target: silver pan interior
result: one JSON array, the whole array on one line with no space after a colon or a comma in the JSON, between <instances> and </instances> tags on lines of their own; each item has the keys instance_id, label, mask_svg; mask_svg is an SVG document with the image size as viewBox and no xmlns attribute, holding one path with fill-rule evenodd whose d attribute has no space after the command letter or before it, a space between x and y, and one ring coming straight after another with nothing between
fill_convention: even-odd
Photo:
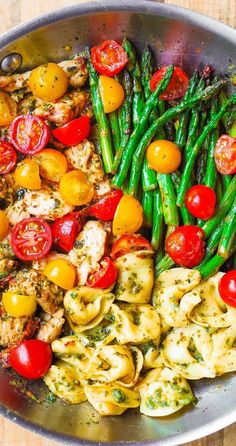
<instances>
[{"instance_id":1,"label":"silver pan interior","mask_svg":"<svg viewBox=\"0 0 236 446\"><path fill-rule=\"evenodd\" d=\"M0 37L0 59L13 52L21 53L23 59L22 70L50 60L58 60L66 58L84 47L107 38L122 39L126 34L140 50L145 44L149 44L157 55L158 63L167 64L171 61L182 66L190 73L194 67L200 67L207 63L215 66L219 72L230 73L230 68L236 61L236 31L209 18L175 7L143 0L107 0L96 2L91 2L70 7L35 19L12 30ZM58 401L50 405L44 400L48 391L41 382L25 384L23 380L16 386L14 382L15 377L11 372L0 370L0 401L2 414L34 431L46 434L52 438L73 444L90 444L94 442L155 444L164 446L175 445L201 437L222 428L236 420L236 376L231 375L215 380L203 380L193 383L193 388L199 400L197 406L178 413L176 416L163 419L154 419L143 416L130 410L121 417L102 418L86 403L76 406L66 406ZM39 399L40 403L24 395L26 386Z\"/></svg>"}]
</instances>

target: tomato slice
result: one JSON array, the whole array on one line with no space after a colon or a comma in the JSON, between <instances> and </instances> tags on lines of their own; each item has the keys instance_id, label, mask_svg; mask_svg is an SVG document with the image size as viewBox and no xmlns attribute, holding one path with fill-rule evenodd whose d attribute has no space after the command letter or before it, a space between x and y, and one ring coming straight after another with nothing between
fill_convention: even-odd
<instances>
[{"instance_id":1,"label":"tomato slice","mask_svg":"<svg viewBox=\"0 0 236 446\"><path fill-rule=\"evenodd\" d=\"M32 155L38 152L42 149L45 148L49 140L50 135L49 128L45 122L41 117L30 115L19 115L14 119L9 128L10 140L14 147L20 152L25 154Z\"/></svg>"},{"instance_id":2,"label":"tomato slice","mask_svg":"<svg viewBox=\"0 0 236 446\"><path fill-rule=\"evenodd\" d=\"M173 261L181 266L188 268L192 268L198 265L204 257L205 253L203 238L204 236L204 231L200 227L192 225L188 225L179 227L167 238L166 245L166 250L169 255L173 260Z\"/></svg>"},{"instance_id":3,"label":"tomato slice","mask_svg":"<svg viewBox=\"0 0 236 446\"><path fill-rule=\"evenodd\" d=\"M174 66L174 71L170 82L168 86L164 92L160 95L160 99L168 101L170 100L177 99L183 97L188 87L189 79L186 73L180 67ZM159 83L163 78L168 68L169 67L163 67L157 70L152 77L150 81L150 88L153 93Z\"/></svg>"},{"instance_id":4,"label":"tomato slice","mask_svg":"<svg viewBox=\"0 0 236 446\"><path fill-rule=\"evenodd\" d=\"M224 274L219 283L219 292L221 297L226 304L236 308L236 270L232 270Z\"/></svg>"},{"instance_id":5,"label":"tomato slice","mask_svg":"<svg viewBox=\"0 0 236 446\"><path fill-rule=\"evenodd\" d=\"M10 366L20 375L28 379L38 379L45 375L48 371L51 365L52 361L52 351L50 345L43 341L35 339L29 339L31 340L26 340L21 343L16 347L10 350L9 358Z\"/></svg>"},{"instance_id":6,"label":"tomato slice","mask_svg":"<svg viewBox=\"0 0 236 446\"><path fill-rule=\"evenodd\" d=\"M152 250L152 248L148 240L141 235L137 234L124 234L116 240L112 248L111 252L111 256L114 260L121 256L135 251L144 250Z\"/></svg>"},{"instance_id":7,"label":"tomato slice","mask_svg":"<svg viewBox=\"0 0 236 446\"><path fill-rule=\"evenodd\" d=\"M113 191L104 197L99 200L93 205L83 209L80 213L83 216L91 216L103 221L109 221L113 220L117 207L124 193L120 190L118 189Z\"/></svg>"},{"instance_id":8,"label":"tomato slice","mask_svg":"<svg viewBox=\"0 0 236 446\"><path fill-rule=\"evenodd\" d=\"M76 213L72 213L65 215L65 216L54 221L51 227L53 243L56 247L62 248L65 252L69 252L73 248L74 242L77 236L80 231L82 226L78 220L78 213L74 212Z\"/></svg>"},{"instance_id":9,"label":"tomato slice","mask_svg":"<svg viewBox=\"0 0 236 446\"><path fill-rule=\"evenodd\" d=\"M198 184L191 187L187 192L185 202L187 208L190 213L194 216L203 220L207 220L213 216L215 212L216 200L216 196L215 191L211 188L202 184Z\"/></svg>"},{"instance_id":10,"label":"tomato slice","mask_svg":"<svg viewBox=\"0 0 236 446\"><path fill-rule=\"evenodd\" d=\"M91 274L90 275L87 280L87 281L86 285L93 288L108 288L114 284L117 278L117 270L115 265L111 258L107 257L104 257L101 261L99 265L99 269Z\"/></svg>"},{"instance_id":11,"label":"tomato slice","mask_svg":"<svg viewBox=\"0 0 236 446\"><path fill-rule=\"evenodd\" d=\"M72 146L80 143L87 138L90 132L90 118L87 116L83 116L69 122L61 127L54 129L52 132L55 138L63 144L67 146Z\"/></svg>"},{"instance_id":12,"label":"tomato slice","mask_svg":"<svg viewBox=\"0 0 236 446\"><path fill-rule=\"evenodd\" d=\"M0 173L1 175L9 172L15 167L17 160L17 155L15 150L10 143L9 143L5 141L0 141Z\"/></svg>"},{"instance_id":13,"label":"tomato slice","mask_svg":"<svg viewBox=\"0 0 236 446\"><path fill-rule=\"evenodd\" d=\"M52 243L52 236L50 227L47 222L40 218L26 218L16 224L12 231L11 236L11 244L15 255L22 260L27 261L31 261L40 259L46 256L46 255L50 250Z\"/></svg>"},{"instance_id":14,"label":"tomato slice","mask_svg":"<svg viewBox=\"0 0 236 446\"><path fill-rule=\"evenodd\" d=\"M229 175L236 173L236 138L231 137L227 135L223 135L218 139L214 152L214 157L216 166L218 171L222 174L231 174Z\"/></svg>"},{"instance_id":15,"label":"tomato slice","mask_svg":"<svg viewBox=\"0 0 236 446\"><path fill-rule=\"evenodd\" d=\"M91 56L92 62L94 67L100 74L108 76L113 76L121 72L122 69L124 68L128 61L128 57L126 53L120 44L113 40L106 40L98 46L94 46L91 50Z\"/></svg>"}]
</instances>

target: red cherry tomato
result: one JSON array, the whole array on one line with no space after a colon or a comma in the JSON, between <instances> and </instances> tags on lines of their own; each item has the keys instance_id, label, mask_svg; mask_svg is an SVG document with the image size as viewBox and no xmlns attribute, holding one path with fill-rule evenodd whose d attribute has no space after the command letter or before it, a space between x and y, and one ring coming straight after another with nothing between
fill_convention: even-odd
<instances>
[{"instance_id":1,"label":"red cherry tomato","mask_svg":"<svg viewBox=\"0 0 236 446\"><path fill-rule=\"evenodd\" d=\"M61 127L54 129L52 133L56 139L62 143L67 146L72 146L80 143L85 139L87 138L90 132L90 118L87 116L83 116L73 120L66 124Z\"/></svg>"},{"instance_id":2,"label":"red cherry tomato","mask_svg":"<svg viewBox=\"0 0 236 446\"><path fill-rule=\"evenodd\" d=\"M116 240L112 248L111 252L111 256L114 260L121 256L135 251L142 250L152 250L152 248L148 240L142 236L138 234L124 234Z\"/></svg>"},{"instance_id":3,"label":"red cherry tomato","mask_svg":"<svg viewBox=\"0 0 236 446\"><path fill-rule=\"evenodd\" d=\"M88 277L86 285L93 288L108 288L115 283L115 282L117 278L117 270L115 265L111 258L107 257L104 257L101 261L99 265L100 265L98 270L94 272Z\"/></svg>"},{"instance_id":4,"label":"red cherry tomato","mask_svg":"<svg viewBox=\"0 0 236 446\"><path fill-rule=\"evenodd\" d=\"M166 245L166 251L173 261L181 266L188 268L192 268L198 265L204 257L205 253L203 238L204 236L204 231L200 227L192 225L188 225L179 227L167 238Z\"/></svg>"},{"instance_id":5,"label":"red cherry tomato","mask_svg":"<svg viewBox=\"0 0 236 446\"><path fill-rule=\"evenodd\" d=\"M81 229L81 225L78 219L78 213L74 212L76 213L72 213L65 215L65 216L54 221L51 227L52 237L54 245L62 249L66 252L69 252L73 248L74 242L77 236Z\"/></svg>"},{"instance_id":6,"label":"red cherry tomato","mask_svg":"<svg viewBox=\"0 0 236 446\"><path fill-rule=\"evenodd\" d=\"M17 161L17 157L16 152L12 145L5 141L0 141L0 175L10 172L15 166Z\"/></svg>"},{"instance_id":7,"label":"red cherry tomato","mask_svg":"<svg viewBox=\"0 0 236 446\"><path fill-rule=\"evenodd\" d=\"M168 101L169 100L177 99L183 97L188 87L189 79L186 73L179 67L175 66L173 74L170 82L168 86L164 92L160 95L160 99ZM159 83L163 78L168 68L169 67L163 67L157 70L152 77L150 81L150 88L153 93Z\"/></svg>"},{"instance_id":8,"label":"red cherry tomato","mask_svg":"<svg viewBox=\"0 0 236 446\"><path fill-rule=\"evenodd\" d=\"M229 175L236 173L236 138L231 137L227 135L223 135L218 139L214 152L214 157L216 166L218 171L222 174L231 174Z\"/></svg>"},{"instance_id":9,"label":"red cherry tomato","mask_svg":"<svg viewBox=\"0 0 236 446\"><path fill-rule=\"evenodd\" d=\"M198 184L200 185L195 185L190 188L187 192L185 200L185 203L188 210L192 215L203 220L207 220L213 216L215 212L216 200L216 196L215 191L211 188L204 185Z\"/></svg>"},{"instance_id":10,"label":"red cherry tomato","mask_svg":"<svg viewBox=\"0 0 236 446\"><path fill-rule=\"evenodd\" d=\"M52 243L52 236L50 227L46 221L40 218L26 218L17 223L13 229L11 235L11 244L15 255L20 259L26 261L31 261L40 259L46 256L46 255L50 250Z\"/></svg>"},{"instance_id":11,"label":"red cherry tomato","mask_svg":"<svg viewBox=\"0 0 236 446\"><path fill-rule=\"evenodd\" d=\"M38 379L45 375L48 371L51 365L52 361L52 353L50 345L43 341L35 339L26 340L21 343L10 351L9 362L10 360L10 366L20 375L28 379Z\"/></svg>"},{"instance_id":12,"label":"red cherry tomato","mask_svg":"<svg viewBox=\"0 0 236 446\"><path fill-rule=\"evenodd\" d=\"M236 308L236 270L232 270L224 274L219 283L219 292L221 297L226 304Z\"/></svg>"},{"instance_id":13,"label":"red cherry tomato","mask_svg":"<svg viewBox=\"0 0 236 446\"><path fill-rule=\"evenodd\" d=\"M50 135L49 128L43 119L37 116L29 115L20 115L15 118L11 124L9 129L10 139L13 145L19 152L30 155L33 155L45 148L49 140Z\"/></svg>"},{"instance_id":14,"label":"red cherry tomato","mask_svg":"<svg viewBox=\"0 0 236 446\"><path fill-rule=\"evenodd\" d=\"M81 212L81 215L86 216L91 216L103 221L109 221L113 220L116 210L117 207L124 193L120 190L118 189L113 191L104 197L99 200L93 205L83 209Z\"/></svg>"},{"instance_id":15,"label":"red cherry tomato","mask_svg":"<svg viewBox=\"0 0 236 446\"><path fill-rule=\"evenodd\" d=\"M128 58L126 53L120 44L113 40L106 40L101 44L92 48L91 53L92 62L94 67L100 74L108 76L113 76L119 73L125 66L128 61Z\"/></svg>"}]
</instances>

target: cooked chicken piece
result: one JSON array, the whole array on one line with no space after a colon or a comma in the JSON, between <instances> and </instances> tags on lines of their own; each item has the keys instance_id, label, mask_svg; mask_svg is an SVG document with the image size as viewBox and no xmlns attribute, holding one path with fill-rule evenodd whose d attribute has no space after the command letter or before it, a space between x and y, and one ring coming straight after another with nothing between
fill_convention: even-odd
<instances>
[{"instance_id":1,"label":"cooked chicken piece","mask_svg":"<svg viewBox=\"0 0 236 446\"><path fill-rule=\"evenodd\" d=\"M77 145L71 147L67 150L64 153L66 157L69 164L73 167L80 170L87 174L89 180L96 184L102 181L104 176L104 172L101 159L99 155L95 152L95 148L92 142L88 141L89 140L84 140L83 142Z\"/></svg>"},{"instance_id":2,"label":"cooked chicken piece","mask_svg":"<svg viewBox=\"0 0 236 446\"><path fill-rule=\"evenodd\" d=\"M12 259L6 258L2 259L0 259L0 280L12 273L16 268L18 266L18 262Z\"/></svg>"},{"instance_id":3,"label":"cooked chicken piece","mask_svg":"<svg viewBox=\"0 0 236 446\"><path fill-rule=\"evenodd\" d=\"M58 64L66 73L69 79L69 85L70 85L76 88L77 87L82 87L85 83L87 79L88 75L88 72L85 59L82 59L84 58L78 56L74 59L68 60L63 61Z\"/></svg>"},{"instance_id":4,"label":"cooked chicken piece","mask_svg":"<svg viewBox=\"0 0 236 446\"><path fill-rule=\"evenodd\" d=\"M59 66L61 66L67 75L69 80L69 85L75 87L79 87L83 86L87 79L88 73L85 60L80 57L75 57L74 59L63 61L58 63ZM21 74L16 73L8 76L0 76L0 89L7 92L13 92L24 89L25 92L29 91L28 85L28 81L31 71L28 71Z\"/></svg>"},{"instance_id":5,"label":"cooked chicken piece","mask_svg":"<svg viewBox=\"0 0 236 446\"><path fill-rule=\"evenodd\" d=\"M75 90L66 94L61 98L55 102L47 102L37 98L30 96L20 101L18 108L18 114L26 114L30 112L35 115L39 116L54 123L58 126L61 126L75 118L80 115L85 106L89 96L86 91L81 91Z\"/></svg>"},{"instance_id":6,"label":"cooked chicken piece","mask_svg":"<svg viewBox=\"0 0 236 446\"><path fill-rule=\"evenodd\" d=\"M67 204L63 199L59 191L53 188L49 189L45 188L37 191L26 191L23 199L19 203L23 202L24 205L27 210L28 214L36 217L45 218L48 220L54 220L65 215L73 210L73 207Z\"/></svg>"},{"instance_id":7,"label":"cooked chicken piece","mask_svg":"<svg viewBox=\"0 0 236 446\"><path fill-rule=\"evenodd\" d=\"M51 314L55 313L58 309L63 300L63 290L59 287L53 283L49 281L46 277L42 275L35 270L31 269L29 270L23 269L18 272L15 278L11 281L9 286L9 290L17 292L23 295L32 295L36 296L37 301L44 311Z\"/></svg>"},{"instance_id":8,"label":"cooked chicken piece","mask_svg":"<svg viewBox=\"0 0 236 446\"><path fill-rule=\"evenodd\" d=\"M102 198L102 197L110 192L111 192L111 185L109 179L105 176L103 180L95 185L95 192L93 197L93 201Z\"/></svg>"},{"instance_id":9,"label":"cooked chicken piece","mask_svg":"<svg viewBox=\"0 0 236 446\"><path fill-rule=\"evenodd\" d=\"M51 315L44 313L41 317L42 322L40 327L36 335L36 338L43 341L51 344L52 342L60 336L65 320L63 317L65 311L61 308L53 314Z\"/></svg>"},{"instance_id":10,"label":"cooked chicken piece","mask_svg":"<svg viewBox=\"0 0 236 446\"><path fill-rule=\"evenodd\" d=\"M83 285L85 284L89 274L94 271L98 267L98 263L103 256L105 252L107 239L107 232L101 222L95 221L88 221L84 226L82 230L76 240L73 248L68 254L69 259L75 266L77 270L78 276L78 284Z\"/></svg>"},{"instance_id":11,"label":"cooked chicken piece","mask_svg":"<svg viewBox=\"0 0 236 446\"><path fill-rule=\"evenodd\" d=\"M11 243L11 237L10 232L0 243L0 260L9 259L10 259L14 258L14 254L12 250Z\"/></svg>"},{"instance_id":12,"label":"cooked chicken piece","mask_svg":"<svg viewBox=\"0 0 236 446\"><path fill-rule=\"evenodd\" d=\"M0 346L7 347L11 346L22 340L24 336L24 331L27 324L29 320L29 317L21 317L17 318L11 317L7 314L6 313L2 306L0 308Z\"/></svg>"},{"instance_id":13,"label":"cooked chicken piece","mask_svg":"<svg viewBox=\"0 0 236 446\"><path fill-rule=\"evenodd\" d=\"M14 226L16 224L22 220L30 217L30 213L24 201L25 200L19 200L12 204L6 209L6 213L9 220L10 224Z\"/></svg>"}]
</instances>

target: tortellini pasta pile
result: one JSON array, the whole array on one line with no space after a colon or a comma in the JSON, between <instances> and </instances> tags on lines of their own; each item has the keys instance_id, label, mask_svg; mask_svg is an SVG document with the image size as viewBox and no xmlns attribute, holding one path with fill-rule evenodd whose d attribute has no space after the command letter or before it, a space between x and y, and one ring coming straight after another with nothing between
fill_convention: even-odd
<instances>
[{"instance_id":1,"label":"tortellini pasta pile","mask_svg":"<svg viewBox=\"0 0 236 446\"><path fill-rule=\"evenodd\" d=\"M219 296L218 285L223 273L219 273L203 282L198 271L182 268L175 268L161 273L154 283L153 253L149 251L139 251L124 255L117 259L118 279L113 289L103 290L81 286L67 292L64 301L67 322L72 333L54 341L51 346L57 360L43 379L53 393L68 403L75 404L88 400L102 416L119 415L129 408L140 408L141 413L148 416L159 417L170 415L185 406L196 401L187 379L195 380L207 377L211 378L236 370L236 309L226 305Z\"/></svg>"}]
</instances>

